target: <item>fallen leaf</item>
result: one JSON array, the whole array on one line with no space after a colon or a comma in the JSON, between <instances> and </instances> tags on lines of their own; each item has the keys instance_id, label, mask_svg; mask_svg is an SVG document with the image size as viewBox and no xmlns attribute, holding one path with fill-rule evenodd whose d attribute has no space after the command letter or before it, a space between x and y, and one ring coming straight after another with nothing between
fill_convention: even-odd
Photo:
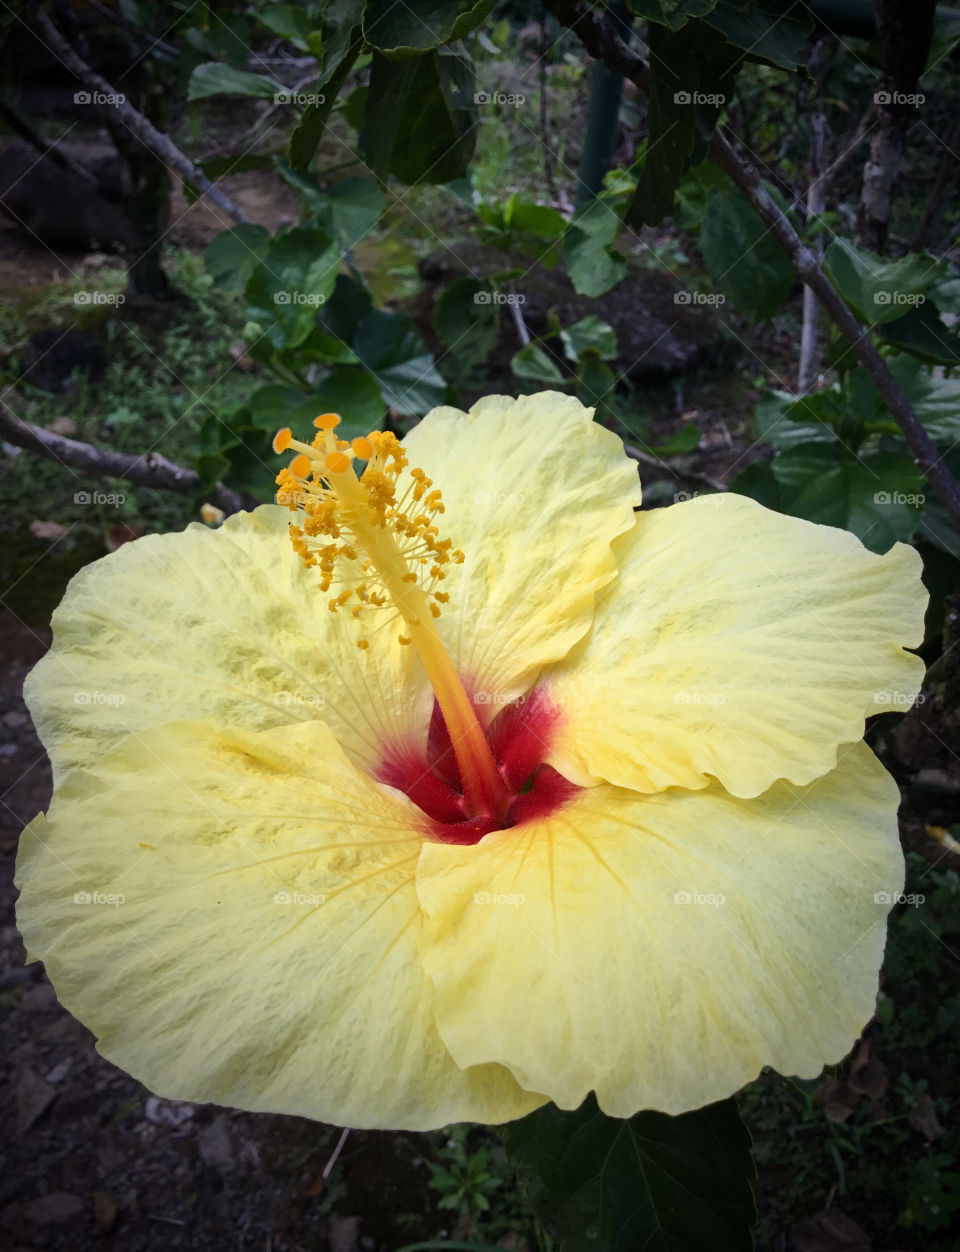
<instances>
[{"instance_id":1,"label":"fallen leaf","mask_svg":"<svg viewBox=\"0 0 960 1252\"><path fill-rule=\"evenodd\" d=\"M120 523L112 525L108 528L106 541L106 545L109 551L114 552L121 546L142 536L144 532L143 526Z\"/></svg>"},{"instance_id":2,"label":"fallen leaf","mask_svg":"<svg viewBox=\"0 0 960 1252\"><path fill-rule=\"evenodd\" d=\"M68 437L74 435L78 429L77 424L73 419L67 416L58 416L45 428L52 433L62 436Z\"/></svg>"},{"instance_id":3,"label":"fallen leaf","mask_svg":"<svg viewBox=\"0 0 960 1252\"><path fill-rule=\"evenodd\" d=\"M938 1120L932 1098L927 1094L923 1094L914 1103L908 1116L908 1123L912 1128L921 1132L931 1142L939 1137L944 1133L944 1129Z\"/></svg>"},{"instance_id":4,"label":"fallen leaf","mask_svg":"<svg viewBox=\"0 0 960 1252\"><path fill-rule=\"evenodd\" d=\"M869 1040L861 1039L859 1043L847 1081L852 1090L866 1096L873 1102L879 1101L886 1092L889 1080L887 1070L880 1060L871 1056Z\"/></svg>"},{"instance_id":5,"label":"fallen leaf","mask_svg":"<svg viewBox=\"0 0 960 1252\"><path fill-rule=\"evenodd\" d=\"M871 1252L871 1241L856 1223L838 1209L833 1208L822 1211L814 1217L795 1226L790 1233L790 1247L793 1252Z\"/></svg>"},{"instance_id":6,"label":"fallen leaf","mask_svg":"<svg viewBox=\"0 0 960 1252\"><path fill-rule=\"evenodd\" d=\"M54 1192L35 1201L27 1206L27 1214L32 1221L39 1225L64 1224L75 1220L85 1208L83 1202L79 1197L63 1191Z\"/></svg>"},{"instance_id":7,"label":"fallen leaf","mask_svg":"<svg viewBox=\"0 0 960 1252\"><path fill-rule=\"evenodd\" d=\"M56 1091L32 1070L25 1067L20 1073L17 1089L17 1129L22 1133L31 1127L44 1113L56 1097Z\"/></svg>"},{"instance_id":8,"label":"fallen leaf","mask_svg":"<svg viewBox=\"0 0 960 1252\"><path fill-rule=\"evenodd\" d=\"M92 1193L93 1207L93 1217L95 1230L99 1234L108 1233L115 1223L117 1215L117 1206L114 1200L107 1192L96 1191Z\"/></svg>"},{"instance_id":9,"label":"fallen leaf","mask_svg":"<svg viewBox=\"0 0 960 1252\"><path fill-rule=\"evenodd\" d=\"M68 527L54 521L36 520L29 524L29 530L36 538L53 543L62 538L68 531Z\"/></svg>"},{"instance_id":10,"label":"fallen leaf","mask_svg":"<svg viewBox=\"0 0 960 1252\"><path fill-rule=\"evenodd\" d=\"M859 1093L853 1092L844 1079L835 1076L827 1079L815 1094L816 1100L823 1106L825 1115L830 1121L838 1124L848 1120L861 1100Z\"/></svg>"}]
</instances>

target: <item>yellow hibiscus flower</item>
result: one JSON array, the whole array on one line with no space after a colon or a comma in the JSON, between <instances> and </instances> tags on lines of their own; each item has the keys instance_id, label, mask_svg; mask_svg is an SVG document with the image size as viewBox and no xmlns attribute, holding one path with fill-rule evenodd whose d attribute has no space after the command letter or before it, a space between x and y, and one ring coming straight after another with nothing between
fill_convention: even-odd
<instances>
[{"instance_id":1,"label":"yellow hibiscus flower","mask_svg":"<svg viewBox=\"0 0 960 1252\"><path fill-rule=\"evenodd\" d=\"M552 393L435 410L401 443L381 433L348 446L325 419L312 445L278 437L296 455L279 494L297 513L275 506L127 545L76 575L54 619L55 646L30 677L27 696L56 771L54 802L24 833L19 862L19 920L33 959L43 959L63 1003L97 1033L101 1052L163 1096L298 1114L359 1127L431 1128L462 1119L502 1123L551 1100L572 1109L590 1092L615 1117L650 1108L677 1114L729 1095L766 1065L807 1078L844 1056L873 1012L889 902L902 883L895 785L860 739L879 694L916 692L924 601L916 552L902 544L878 557L849 533L783 516L736 495L709 496L640 514L636 470L617 439L572 398Z\"/></svg>"}]
</instances>

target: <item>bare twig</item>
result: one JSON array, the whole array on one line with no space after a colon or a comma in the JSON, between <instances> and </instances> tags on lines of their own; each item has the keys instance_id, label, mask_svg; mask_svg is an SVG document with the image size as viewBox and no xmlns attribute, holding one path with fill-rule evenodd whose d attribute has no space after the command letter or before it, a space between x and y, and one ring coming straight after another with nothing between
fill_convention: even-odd
<instances>
[{"instance_id":1,"label":"bare twig","mask_svg":"<svg viewBox=\"0 0 960 1252\"><path fill-rule=\"evenodd\" d=\"M804 244L785 215L763 186L759 171L733 148L719 127L711 138L710 158L728 174L746 196L771 233L790 258L800 279L815 292L850 345L854 354L877 389L900 428L915 460L945 505L954 524L960 529L960 486L949 470L883 358L871 340L868 329L858 322L828 278L813 252Z\"/></svg>"},{"instance_id":2,"label":"bare twig","mask_svg":"<svg viewBox=\"0 0 960 1252\"><path fill-rule=\"evenodd\" d=\"M137 139L222 209L237 223L249 224L250 220L245 213L215 186L172 142L168 137L160 132L97 72L87 64L65 40L41 8L36 8L34 17L51 47L81 83L115 99L112 107Z\"/></svg>"},{"instance_id":3,"label":"bare twig","mask_svg":"<svg viewBox=\"0 0 960 1252\"><path fill-rule=\"evenodd\" d=\"M538 59L539 111L540 140L542 152L545 184L551 200L554 204L559 203L559 195L552 167L552 155L548 141L547 81L546 64L548 49L546 9L541 5L540 24L540 51Z\"/></svg>"},{"instance_id":4,"label":"bare twig","mask_svg":"<svg viewBox=\"0 0 960 1252\"><path fill-rule=\"evenodd\" d=\"M914 236L909 245L909 251L920 250L928 246L928 235L932 236L939 218L945 194L960 165L957 154L960 144L960 114L956 119L932 189L927 199L921 221Z\"/></svg>"},{"instance_id":5,"label":"bare twig","mask_svg":"<svg viewBox=\"0 0 960 1252\"><path fill-rule=\"evenodd\" d=\"M933 36L935 0L885 0L879 9L878 31L883 47L883 69L879 91L875 95L878 123L872 131L869 154L863 170L861 197L855 235L857 245L879 253L884 250L890 223L893 190L901 164L918 83L926 62Z\"/></svg>"},{"instance_id":6,"label":"bare twig","mask_svg":"<svg viewBox=\"0 0 960 1252\"><path fill-rule=\"evenodd\" d=\"M350 1128L344 1128L340 1136L337 1144L332 1154L322 1172L322 1179L326 1180L332 1171L350 1133Z\"/></svg>"},{"instance_id":7,"label":"bare twig","mask_svg":"<svg viewBox=\"0 0 960 1252\"><path fill-rule=\"evenodd\" d=\"M93 475L123 479L135 485L190 494L204 494L204 483L196 471L176 464L159 454L151 452L140 456L95 447L90 444L65 437L23 421L14 415L0 397L0 435L10 443L36 453L61 464ZM205 493L205 499L230 515L253 506L254 502L221 483L217 483Z\"/></svg>"},{"instance_id":8,"label":"bare twig","mask_svg":"<svg viewBox=\"0 0 960 1252\"><path fill-rule=\"evenodd\" d=\"M595 9L581 0L545 0L545 7L554 14L560 24L574 31L587 51L595 59L604 61L608 66L633 82L645 94L649 87L649 73L647 65L642 56L632 50L605 18L603 9Z\"/></svg>"},{"instance_id":9,"label":"bare twig","mask_svg":"<svg viewBox=\"0 0 960 1252\"><path fill-rule=\"evenodd\" d=\"M857 321L827 277L812 251L804 243L764 187L759 170L733 148L721 129L716 129L709 147L710 159L731 177L792 261L799 278L816 293L875 386L899 426L918 465L946 507L953 523L960 529L960 485L953 477L865 328ZM577 0L546 0L547 6L562 24L576 31L587 51L631 79L641 90L647 90L649 73L645 62L610 31L604 20Z\"/></svg>"},{"instance_id":10,"label":"bare twig","mask_svg":"<svg viewBox=\"0 0 960 1252\"><path fill-rule=\"evenodd\" d=\"M624 450L627 456L641 464L657 468L675 478L685 481L700 483L717 492L723 492L727 490L726 485L719 480L707 474L692 470L681 470L669 464L661 458L645 453L630 444L624 444Z\"/></svg>"},{"instance_id":11,"label":"bare twig","mask_svg":"<svg viewBox=\"0 0 960 1252\"><path fill-rule=\"evenodd\" d=\"M797 388L799 395L807 393L813 385L817 373L818 361L818 329L819 299L811 286L805 285L803 291L803 304L801 338ZM810 178L806 206L808 223L820 217L826 208L823 179L823 163L826 116L823 110L819 110L812 119L812 136L810 156ZM814 244L814 252L818 263L822 263L824 248L822 234L818 234Z\"/></svg>"}]
</instances>

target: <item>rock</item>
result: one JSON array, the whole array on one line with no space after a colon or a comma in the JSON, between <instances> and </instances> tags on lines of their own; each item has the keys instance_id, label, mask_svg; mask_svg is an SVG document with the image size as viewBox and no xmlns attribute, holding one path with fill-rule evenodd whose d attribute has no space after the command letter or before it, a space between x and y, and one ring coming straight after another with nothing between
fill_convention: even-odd
<instances>
[{"instance_id":1,"label":"rock","mask_svg":"<svg viewBox=\"0 0 960 1252\"><path fill-rule=\"evenodd\" d=\"M83 1212L84 1204L80 1198L67 1192L54 1192L27 1205L27 1213L29 1220L39 1225L62 1224L73 1221Z\"/></svg>"},{"instance_id":2,"label":"rock","mask_svg":"<svg viewBox=\"0 0 960 1252\"><path fill-rule=\"evenodd\" d=\"M72 1061L68 1058L60 1062L51 1069L45 1077L45 1081L52 1084L59 1082L68 1074Z\"/></svg>"},{"instance_id":3,"label":"rock","mask_svg":"<svg viewBox=\"0 0 960 1252\"><path fill-rule=\"evenodd\" d=\"M40 154L27 142L14 141L0 155L0 205L10 216L15 224L55 250L117 252L136 243L136 234L130 220L111 198L117 193L108 185L119 171L114 163L97 165L89 181L63 167L50 157Z\"/></svg>"},{"instance_id":4,"label":"rock","mask_svg":"<svg viewBox=\"0 0 960 1252\"><path fill-rule=\"evenodd\" d=\"M22 1133L31 1127L44 1113L56 1097L56 1091L32 1070L25 1068L20 1072L16 1095L17 1105L17 1129Z\"/></svg>"},{"instance_id":5,"label":"rock","mask_svg":"<svg viewBox=\"0 0 960 1252\"><path fill-rule=\"evenodd\" d=\"M194 1108L192 1104L178 1101L165 1100L155 1096L148 1096L144 1108L144 1114L147 1120L155 1124L179 1127L194 1117Z\"/></svg>"},{"instance_id":6,"label":"rock","mask_svg":"<svg viewBox=\"0 0 960 1252\"><path fill-rule=\"evenodd\" d=\"M221 1173L225 1173L232 1169L235 1163L235 1153L227 1116L220 1113L214 1121L200 1130L197 1137L200 1156L207 1165Z\"/></svg>"},{"instance_id":7,"label":"rock","mask_svg":"<svg viewBox=\"0 0 960 1252\"><path fill-rule=\"evenodd\" d=\"M101 346L92 336L81 331L50 328L32 334L21 355L20 368L24 381L39 388L56 393L67 391L77 375L85 375L95 381L100 380L106 367L106 358Z\"/></svg>"},{"instance_id":8,"label":"rock","mask_svg":"<svg viewBox=\"0 0 960 1252\"><path fill-rule=\"evenodd\" d=\"M811 1219L798 1224L790 1232L790 1252L871 1252L871 1241L856 1223L838 1209L832 1208L823 1211Z\"/></svg>"},{"instance_id":9,"label":"rock","mask_svg":"<svg viewBox=\"0 0 960 1252\"><path fill-rule=\"evenodd\" d=\"M531 332L543 338L549 333L548 312L553 309L564 327L590 315L610 324L617 334L618 355L611 365L615 372L634 378L661 378L688 372L719 352L725 340L722 326L712 309L674 300L683 289L680 283L662 272L633 270L616 286L597 299L578 295L562 269L549 271L537 266L531 268L529 258L514 257L495 249L468 242L457 245L455 252L445 249L432 253L420 263L419 273L426 282L444 287L455 278L485 276L520 267L523 276L515 281L517 294L523 296L522 314ZM511 319L505 314L501 319L501 339L508 337L511 356L519 347Z\"/></svg>"},{"instance_id":10,"label":"rock","mask_svg":"<svg viewBox=\"0 0 960 1252\"><path fill-rule=\"evenodd\" d=\"M328 1230L328 1239L330 1252L360 1252L358 1240L360 1217L356 1216L341 1216L333 1214L329 1217Z\"/></svg>"}]
</instances>

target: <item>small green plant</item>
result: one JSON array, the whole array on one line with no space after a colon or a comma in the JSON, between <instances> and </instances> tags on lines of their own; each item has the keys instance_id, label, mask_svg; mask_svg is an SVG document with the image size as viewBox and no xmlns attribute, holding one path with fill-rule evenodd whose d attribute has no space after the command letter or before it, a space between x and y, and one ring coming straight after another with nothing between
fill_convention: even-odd
<instances>
[{"instance_id":1,"label":"small green plant","mask_svg":"<svg viewBox=\"0 0 960 1252\"><path fill-rule=\"evenodd\" d=\"M440 1194L438 1208L454 1211L463 1218L473 1219L490 1211L492 1195L502 1186L502 1179L490 1171L487 1147L481 1147L472 1153L468 1147L469 1127L457 1126L452 1128L444 1149L440 1150L443 1164L431 1163L430 1186Z\"/></svg>"}]
</instances>

